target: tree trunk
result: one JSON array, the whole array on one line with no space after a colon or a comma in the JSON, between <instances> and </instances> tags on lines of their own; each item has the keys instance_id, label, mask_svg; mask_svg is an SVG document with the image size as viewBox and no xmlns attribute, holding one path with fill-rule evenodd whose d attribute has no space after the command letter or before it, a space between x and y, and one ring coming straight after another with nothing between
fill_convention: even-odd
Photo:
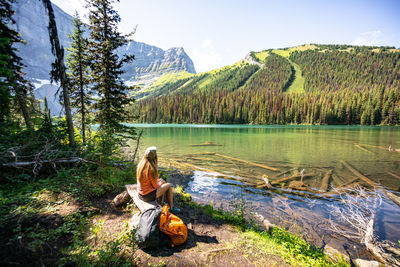
<instances>
[{"instance_id":1,"label":"tree trunk","mask_svg":"<svg viewBox=\"0 0 400 267\"><path fill-rule=\"evenodd\" d=\"M79 67L80 83L80 91L81 109L81 123L82 133L83 145L87 144L86 143L86 139L85 130L86 132L85 125L85 106L84 97L85 95L84 90L83 73L82 64L81 62Z\"/></svg>"},{"instance_id":2,"label":"tree trunk","mask_svg":"<svg viewBox=\"0 0 400 267\"><path fill-rule=\"evenodd\" d=\"M13 89L15 89L15 93L24 119L26 125L28 129L33 129L32 124L30 118L30 114L28 110L25 98L26 96L22 91L20 87L18 85Z\"/></svg>"},{"instance_id":3,"label":"tree trunk","mask_svg":"<svg viewBox=\"0 0 400 267\"><path fill-rule=\"evenodd\" d=\"M66 69L64 62L64 50L59 41L58 35L54 13L50 0L41 0L47 10L49 18L49 23L48 28L50 41L52 46L52 53L56 55L56 60L52 72L52 76L56 81L60 81L61 86L63 91L63 99L68 130L69 140L70 146L75 146L74 128L73 125L71 109L70 104L69 93L67 88Z\"/></svg>"}]
</instances>

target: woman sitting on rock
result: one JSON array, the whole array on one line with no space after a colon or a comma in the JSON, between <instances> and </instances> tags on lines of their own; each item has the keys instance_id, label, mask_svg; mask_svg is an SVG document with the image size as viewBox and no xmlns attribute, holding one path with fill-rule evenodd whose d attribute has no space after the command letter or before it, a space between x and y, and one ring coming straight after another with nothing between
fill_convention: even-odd
<instances>
[{"instance_id":1,"label":"woman sitting on rock","mask_svg":"<svg viewBox=\"0 0 400 267\"><path fill-rule=\"evenodd\" d=\"M159 178L158 169L158 160L156 151L156 147L150 147L146 149L143 157L139 163L137 167L137 179L139 198L146 202L153 202L157 199L160 205L164 200L165 193L170 210L177 212L179 210L175 209L174 211L173 202L173 194L172 187L170 183L166 183L164 180Z\"/></svg>"}]
</instances>

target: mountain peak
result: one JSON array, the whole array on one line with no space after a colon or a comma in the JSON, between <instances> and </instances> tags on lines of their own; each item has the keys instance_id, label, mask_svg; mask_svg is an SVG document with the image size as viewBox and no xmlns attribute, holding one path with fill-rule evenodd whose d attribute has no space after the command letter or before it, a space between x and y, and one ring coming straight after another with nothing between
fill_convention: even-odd
<instances>
[{"instance_id":1,"label":"mountain peak","mask_svg":"<svg viewBox=\"0 0 400 267\"><path fill-rule=\"evenodd\" d=\"M27 74L27 78L32 80L36 86L35 95L37 99L47 98L53 115L59 115L61 112L61 107L55 95L58 88L56 85L50 85L50 68L55 59L51 52L51 49L47 27L48 23L48 16L41 1L33 0L17 0L12 7L15 11L14 19L17 23L11 27L15 27L27 44L16 44L20 56L26 66L23 71ZM195 73L194 63L181 47L171 48L165 51L158 47L146 44L141 42L132 41L118 51L119 55L128 54L134 54L135 60L128 64L123 65L125 73L120 77L128 84L146 83L150 84L164 74L171 72L178 72L183 71ZM53 5L60 42L65 48L70 46L70 40L68 36L73 30L72 21L72 17L54 4Z\"/></svg>"}]
</instances>

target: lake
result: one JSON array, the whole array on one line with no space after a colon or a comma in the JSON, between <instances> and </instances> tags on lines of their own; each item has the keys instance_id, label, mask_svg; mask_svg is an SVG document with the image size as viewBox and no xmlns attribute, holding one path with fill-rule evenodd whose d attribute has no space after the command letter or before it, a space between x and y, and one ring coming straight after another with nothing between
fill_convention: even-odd
<instances>
[{"instance_id":1,"label":"lake","mask_svg":"<svg viewBox=\"0 0 400 267\"><path fill-rule=\"evenodd\" d=\"M216 207L230 209L239 202L244 202L247 209L291 231L300 233L309 241L319 246L332 242L348 247L357 244L331 233L329 226L329 220L333 206L340 206L340 196L336 193L345 188L355 188L359 186L368 190L374 189L369 183L357 176L351 168L371 181L379 187L398 196L400 189L400 127L323 126L261 126L239 125L213 125L131 124L144 131L139 151L140 157L147 146L157 146L160 165L194 172L191 177L170 181L175 184L181 184L196 202L207 204L211 202ZM382 193L382 203L376 211L376 233L381 240L400 241L400 208ZM265 175L274 186L270 191L265 185ZM361 253L352 248L347 249L352 253Z\"/></svg>"}]
</instances>

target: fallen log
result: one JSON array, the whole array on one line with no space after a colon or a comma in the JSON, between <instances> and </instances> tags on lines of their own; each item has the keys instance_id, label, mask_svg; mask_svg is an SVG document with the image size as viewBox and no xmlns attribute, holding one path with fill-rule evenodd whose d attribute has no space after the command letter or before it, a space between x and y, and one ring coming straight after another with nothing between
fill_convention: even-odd
<instances>
[{"instance_id":1,"label":"fallen log","mask_svg":"<svg viewBox=\"0 0 400 267\"><path fill-rule=\"evenodd\" d=\"M365 152L372 153L373 155L373 152L368 150L364 148L359 145L355 145L355 147L360 149L361 150Z\"/></svg>"},{"instance_id":2,"label":"fallen log","mask_svg":"<svg viewBox=\"0 0 400 267\"><path fill-rule=\"evenodd\" d=\"M126 190L131 198L132 198L135 204L141 212L149 208L153 208L153 207L158 205L157 200L151 203L143 201L139 198L137 190L137 185L135 184L128 184L130 185L125 185L126 189Z\"/></svg>"},{"instance_id":3,"label":"fallen log","mask_svg":"<svg viewBox=\"0 0 400 267\"><path fill-rule=\"evenodd\" d=\"M212 142L204 142L206 143L198 144L190 144L190 146L195 146L193 147L202 146L222 146L224 145L214 143Z\"/></svg>"},{"instance_id":4,"label":"fallen log","mask_svg":"<svg viewBox=\"0 0 400 267\"><path fill-rule=\"evenodd\" d=\"M389 148L390 147L385 147L373 145L365 144L360 144L363 146L367 146L376 148L384 150L390 151Z\"/></svg>"},{"instance_id":5,"label":"fallen log","mask_svg":"<svg viewBox=\"0 0 400 267\"><path fill-rule=\"evenodd\" d=\"M347 186L352 184L358 180L359 178L358 177L354 178L351 180L335 188L338 189L339 189Z\"/></svg>"},{"instance_id":6,"label":"fallen log","mask_svg":"<svg viewBox=\"0 0 400 267\"><path fill-rule=\"evenodd\" d=\"M297 179L295 178L307 177L311 177L315 175L316 174L307 174L303 175L297 174L298 175L293 175L288 177L284 177L277 180L271 181L270 180L271 185L275 185L292 180Z\"/></svg>"},{"instance_id":7,"label":"fallen log","mask_svg":"<svg viewBox=\"0 0 400 267\"><path fill-rule=\"evenodd\" d=\"M291 181L288 186L288 190L296 189L297 190L308 190L309 188L308 186L301 181L298 181L294 180L296 181Z\"/></svg>"},{"instance_id":8,"label":"fallen log","mask_svg":"<svg viewBox=\"0 0 400 267\"><path fill-rule=\"evenodd\" d=\"M378 261L384 264L388 264L387 263L386 259L382 256L384 254L382 250L382 249L375 245L374 234L374 216L372 216L367 226L367 227L364 239L364 243L366 247L373 255Z\"/></svg>"},{"instance_id":9,"label":"fallen log","mask_svg":"<svg viewBox=\"0 0 400 267\"><path fill-rule=\"evenodd\" d=\"M341 160L341 163L347 168L355 175L367 183L371 186L376 189L378 189L379 185L374 182L365 176L363 175L351 166L346 162L343 160Z\"/></svg>"},{"instance_id":10,"label":"fallen log","mask_svg":"<svg viewBox=\"0 0 400 267\"><path fill-rule=\"evenodd\" d=\"M262 188L267 187L269 190L270 188L271 190L272 186L268 178L268 176L264 175L263 177L264 183L258 184L257 184L256 188Z\"/></svg>"},{"instance_id":11,"label":"fallen log","mask_svg":"<svg viewBox=\"0 0 400 267\"><path fill-rule=\"evenodd\" d=\"M329 182L331 175L333 171L334 170L330 170L324 175L319 191L324 192L326 192L328 188L329 184Z\"/></svg>"},{"instance_id":12,"label":"fallen log","mask_svg":"<svg viewBox=\"0 0 400 267\"><path fill-rule=\"evenodd\" d=\"M25 162L21 162L5 163L0 166L4 167L21 168L25 167L29 167L36 164L59 164L76 163L83 162L93 164L97 164L96 162L90 161L82 158L76 157L74 158L63 158L48 160L33 161Z\"/></svg>"},{"instance_id":13,"label":"fallen log","mask_svg":"<svg viewBox=\"0 0 400 267\"><path fill-rule=\"evenodd\" d=\"M331 176L332 176L332 181L333 179L334 184L336 184L336 188L337 187L347 182L345 181L344 181L337 176L337 175L333 173Z\"/></svg>"},{"instance_id":14,"label":"fallen log","mask_svg":"<svg viewBox=\"0 0 400 267\"><path fill-rule=\"evenodd\" d=\"M382 190L383 193L391 200L396 204L400 206L400 197L399 197L388 191L383 188L376 183L372 181L368 178L360 173L343 160L340 161L343 163L344 167L345 166L351 171L358 177L373 187L373 188Z\"/></svg>"},{"instance_id":15,"label":"fallen log","mask_svg":"<svg viewBox=\"0 0 400 267\"><path fill-rule=\"evenodd\" d=\"M391 172L387 172L388 174L400 180L400 176Z\"/></svg>"},{"instance_id":16,"label":"fallen log","mask_svg":"<svg viewBox=\"0 0 400 267\"><path fill-rule=\"evenodd\" d=\"M285 174L295 170L298 170L298 168L292 168L292 169L284 171L278 174L277 173L277 177L278 177Z\"/></svg>"},{"instance_id":17,"label":"fallen log","mask_svg":"<svg viewBox=\"0 0 400 267\"><path fill-rule=\"evenodd\" d=\"M250 165L259 167L274 171L280 171L279 169L272 167L256 163L241 159L228 156L224 155L222 155L217 153L214 155L232 160L233 160L245 163Z\"/></svg>"},{"instance_id":18,"label":"fallen log","mask_svg":"<svg viewBox=\"0 0 400 267\"><path fill-rule=\"evenodd\" d=\"M385 193L387 197L399 206L400 206L400 197L399 197L396 195L390 192L385 190Z\"/></svg>"},{"instance_id":19,"label":"fallen log","mask_svg":"<svg viewBox=\"0 0 400 267\"><path fill-rule=\"evenodd\" d=\"M209 173L214 173L218 176L222 176L224 177L225 175L221 173L205 168L192 164L184 162L179 162L180 164L185 165L194 169L197 169L202 171L211 172Z\"/></svg>"},{"instance_id":20,"label":"fallen log","mask_svg":"<svg viewBox=\"0 0 400 267\"><path fill-rule=\"evenodd\" d=\"M116 196L113 200L112 203L113 206L116 207L123 205L130 201L131 198L127 191L126 190Z\"/></svg>"}]
</instances>

